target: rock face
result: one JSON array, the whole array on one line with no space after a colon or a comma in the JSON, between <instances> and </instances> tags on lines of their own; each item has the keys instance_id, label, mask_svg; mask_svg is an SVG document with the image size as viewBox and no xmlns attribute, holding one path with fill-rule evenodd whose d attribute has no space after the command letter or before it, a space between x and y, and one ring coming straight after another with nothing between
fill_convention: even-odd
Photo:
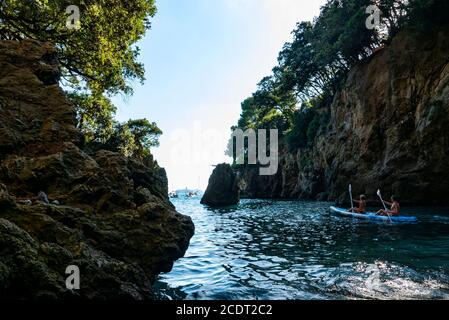
<instances>
[{"instance_id":1,"label":"rock face","mask_svg":"<svg viewBox=\"0 0 449 320\"><path fill-rule=\"evenodd\" d=\"M70 298L91 299L154 299L152 284L159 273L170 271L175 260L183 256L194 233L194 227L190 218L177 212L168 199L166 173L151 159L142 162L105 150L90 153L81 148L80 135L76 128L73 108L58 85L59 73L55 50L49 43L2 41L0 45L0 299ZM70 264L80 267L81 290L67 290L65 283L66 277L65 270ZM52 204L35 201L40 190L46 194ZM28 199L34 200L31 206Z\"/></svg>"},{"instance_id":2,"label":"rock face","mask_svg":"<svg viewBox=\"0 0 449 320\"><path fill-rule=\"evenodd\" d=\"M239 201L239 191L237 183L237 178L230 165L224 163L216 166L209 180L208 186L201 200L201 203L208 205L212 207L217 207L233 205L237 204Z\"/></svg>"},{"instance_id":3,"label":"rock face","mask_svg":"<svg viewBox=\"0 0 449 320\"><path fill-rule=\"evenodd\" d=\"M256 174L258 168L250 167L239 169L241 197L284 198L300 198L343 201L348 198L347 185L352 182L354 192L375 195L377 189L382 188L384 194L395 194L406 204L449 204L447 193L449 186L449 111L449 30L445 28L436 33L422 35L403 33L397 35L389 46L375 54L369 61L356 66L350 72L344 88L335 97L330 109L330 125L318 136L312 148L291 153L284 146L280 158L280 169L277 175L270 177L261 177Z\"/></svg>"}]
</instances>

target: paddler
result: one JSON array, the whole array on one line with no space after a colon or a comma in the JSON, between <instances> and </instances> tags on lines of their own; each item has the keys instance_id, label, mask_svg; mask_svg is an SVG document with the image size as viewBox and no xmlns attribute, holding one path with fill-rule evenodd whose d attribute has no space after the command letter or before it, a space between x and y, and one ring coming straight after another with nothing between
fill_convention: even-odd
<instances>
[{"instance_id":1,"label":"paddler","mask_svg":"<svg viewBox=\"0 0 449 320\"><path fill-rule=\"evenodd\" d=\"M378 215L387 216L398 216L400 213L400 205L398 201L396 200L394 196L391 196L391 202L384 201L387 205L391 206L391 209L390 210L386 210L382 209L377 212Z\"/></svg>"},{"instance_id":2,"label":"paddler","mask_svg":"<svg viewBox=\"0 0 449 320\"><path fill-rule=\"evenodd\" d=\"M365 212L366 214L366 196L364 195L360 195L360 200L354 200L358 205L358 207L356 208L352 208L347 211L351 212L364 214Z\"/></svg>"}]
</instances>

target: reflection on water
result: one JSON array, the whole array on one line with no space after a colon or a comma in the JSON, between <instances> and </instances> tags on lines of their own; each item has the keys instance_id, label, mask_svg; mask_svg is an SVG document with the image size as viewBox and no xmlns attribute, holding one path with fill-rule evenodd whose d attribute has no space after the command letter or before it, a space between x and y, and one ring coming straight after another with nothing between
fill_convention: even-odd
<instances>
[{"instance_id":1,"label":"reflection on water","mask_svg":"<svg viewBox=\"0 0 449 320\"><path fill-rule=\"evenodd\" d=\"M155 287L162 297L174 299L342 299L365 298L388 299L449 299L449 215L438 208L417 209L406 209L404 213L411 212L419 218L419 224L395 224L357 220L332 215L329 211L329 203L318 202L243 200L240 205L226 209L209 209L199 204L199 198L173 200L178 211L191 216L197 229L185 257L176 262L172 272L161 275Z\"/></svg>"}]
</instances>

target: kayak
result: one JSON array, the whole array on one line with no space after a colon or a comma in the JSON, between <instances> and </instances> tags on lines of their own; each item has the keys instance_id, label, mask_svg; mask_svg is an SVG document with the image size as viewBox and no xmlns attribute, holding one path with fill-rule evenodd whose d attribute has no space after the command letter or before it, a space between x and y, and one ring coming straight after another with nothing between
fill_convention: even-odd
<instances>
[{"instance_id":1,"label":"kayak","mask_svg":"<svg viewBox=\"0 0 449 320\"><path fill-rule=\"evenodd\" d=\"M392 217L384 216L380 216L373 212L368 212L364 214L358 213L349 212L345 209L339 208L332 206L330 208L331 212L344 216L352 217L354 218L365 219L381 221L390 221L390 217L392 222L417 222L418 220L416 217L412 216L390 216Z\"/></svg>"}]
</instances>

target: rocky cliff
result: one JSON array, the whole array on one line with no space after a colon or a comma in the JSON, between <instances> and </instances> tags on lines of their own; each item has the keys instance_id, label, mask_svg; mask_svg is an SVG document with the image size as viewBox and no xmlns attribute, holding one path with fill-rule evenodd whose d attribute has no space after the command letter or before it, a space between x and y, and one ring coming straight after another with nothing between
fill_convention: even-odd
<instances>
[{"instance_id":1,"label":"rocky cliff","mask_svg":"<svg viewBox=\"0 0 449 320\"><path fill-rule=\"evenodd\" d=\"M239 203L239 192L238 183L236 175L229 164L224 163L216 166L211 175L208 182L208 186L201 200L201 204L208 205L212 207L218 207L234 205Z\"/></svg>"},{"instance_id":2,"label":"rocky cliff","mask_svg":"<svg viewBox=\"0 0 449 320\"><path fill-rule=\"evenodd\" d=\"M4 41L0 43L0 299L31 298L134 299L153 299L152 284L159 273L170 271L174 261L184 255L194 231L191 219L175 211L167 196L167 181L165 173L152 159L137 161L106 150L91 152L82 149L79 134L76 129L74 111L58 84L60 74L55 50L50 44L27 41L20 42ZM66 288L66 268L71 264L80 268L81 289L73 291ZM35 198L39 192L44 192L49 201L45 197Z\"/></svg>"},{"instance_id":3,"label":"rocky cliff","mask_svg":"<svg viewBox=\"0 0 449 320\"><path fill-rule=\"evenodd\" d=\"M313 147L289 153L285 146L281 146L279 171L276 176L262 177L257 174L257 168L251 166L242 168L238 171L242 197L281 198L299 198L344 201L348 196L346 192L348 184L352 182L354 192L375 196L376 189L380 188L387 194L394 194L401 198L403 203L428 204L449 204L447 193L449 189L449 95L449 29L445 28L433 34L416 34L404 32L397 35L387 47L375 53L370 60L355 66L350 72L342 89L335 97L330 108L330 122L316 139Z\"/></svg>"}]
</instances>

